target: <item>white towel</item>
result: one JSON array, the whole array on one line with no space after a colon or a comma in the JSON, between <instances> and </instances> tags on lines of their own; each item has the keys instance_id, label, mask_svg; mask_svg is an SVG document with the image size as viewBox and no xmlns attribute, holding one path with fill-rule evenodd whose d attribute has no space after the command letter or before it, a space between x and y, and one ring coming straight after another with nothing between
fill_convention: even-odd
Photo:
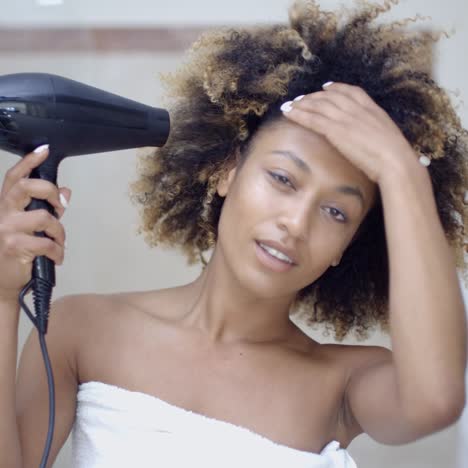
<instances>
[{"instance_id":1,"label":"white towel","mask_svg":"<svg viewBox=\"0 0 468 468\"><path fill-rule=\"evenodd\" d=\"M100 382L86 382L79 386L77 398L77 412L72 434L72 468L116 468L120 467L143 468L340 468L358 468L347 451L335 440L330 441L320 453L307 452L277 443L246 428L184 409L147 394L128 390Z\"/></svg>"}]
</instances>

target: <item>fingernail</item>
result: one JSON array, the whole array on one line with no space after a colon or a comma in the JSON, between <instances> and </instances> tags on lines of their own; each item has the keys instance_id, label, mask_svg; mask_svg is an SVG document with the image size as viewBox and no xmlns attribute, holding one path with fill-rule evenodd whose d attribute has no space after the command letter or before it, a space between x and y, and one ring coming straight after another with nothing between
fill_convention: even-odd
<instances>
[{"instance_id":1,"label":"fingernail","mask_svg":"<svg viewBox=\"0 0 468 468\"><path fill-rule=\"evenodd\" d=\"M324 88L328 87L329 86L334 83L333 81L329 81L325 83L321 86Z\"/></svg>"},{"instance_id":2,"label":"fingernail","mask_svg":"<svg viewBox=\"0 0 468 468\"><path fill-rule=\"evenodd\" d=\"M67 208L68 207L68 203L66 199L62 193L60 193L60 197L59 195L60 201L61 203L64 208Z\"/></svg>"},{"instance_id":3,"label":"fingernail","mask_svg":"<svg viewBox=\"0 0 468 468\"><path fill-rule=\"evenodd\" d=\"M64 241L64 248L67 249L67 243L68 242Z\"/></svg>"},{"instance_id":4,"label":"fingernail","mask_svg":"<svg viewBox=\"0 0 468 468\"><path fill-rule=\"evenodd\" d=\"M292 101L288 101L284 103L283 103L281 107L280 106L281 111L286 112L288 112L292 110L292 106L291 105Z\"/></svg>"},{"instance_id":5,"label":"fingernail","mask_svg":"<svg viewBox=\"0 0 468 468\"><path fill-rule=\"evenodd\" d=\"M295 101L299 101L300 100L305 96L303 95L299 95L301 96L297 96L294 100Z\"/></svg>"},{"instance_id":6,"label":"fingernail","mask_svg":"<svg viewBox=\"0 0 468 468\"><path fill-rule=\"evenodd\" d=\"M47 144L43 144L45 145L42 145L36 148L33 152L36 153L41 153L48 149L49 147L49 145Z\"/></svg>"}]
</instances>

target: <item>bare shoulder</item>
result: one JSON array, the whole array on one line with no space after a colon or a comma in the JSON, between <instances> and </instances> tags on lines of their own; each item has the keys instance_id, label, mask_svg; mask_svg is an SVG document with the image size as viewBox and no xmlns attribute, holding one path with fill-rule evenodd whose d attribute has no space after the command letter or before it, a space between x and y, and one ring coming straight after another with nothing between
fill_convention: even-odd
<instances>
[{"instance_id":1,"label":"bare shoulder","mask_svg":"<svg viewBox=\"0 0 468 468\"><path fill-rule=\"evenodd\" d=\"M88 380L89 375L96 375L93 371L95 365L99 363L108 363L109 352L119 339L122 331L130 321L129 313L130 309L119 294L87 293L80 293L62 296L52 302L50 323L63 331L64 338L67 342L67 350L68 358L73 365L77 383Z\"/></svg>"},{"instance_id":2,"label":"bare shoulder","mask_svg":"<svg viewBox=\"0 0 468 468\"><path fill-rule=\"evenodd\" d=\"M72 294L63 296L54 300L51 306L50 321L58 323L62 326L68 324L74 335L78 338L81 332L89 331L89 328L97 321L102 319L105 312L109 310L110 301L108 296L103 294L84 293L82 294Z\"/></svg>"},{"instance_id":3,"label":"bare shoulder","mask_svg":"<svg viewBox=\"0 0 468 468\"><path fill-rule=\"evenodd\" d=\"M152 312L152 317L156 318L157 314L154 306L159 298L164 299L164 289L157 291L131 291L111 293L83 293L64 296L54 301L60 304L60 309L66 312L67 319L74 321L78 331L84 329L89 332L91 328L101 325L109 326L116 320L124 320L137 313L142 316L142 312L148 314ZM160 307L156 307L158 312ZM150 307L150 302L153 307Z\"/></svg>"},{"instance_id":4,"label":"bare shoulder","mask_svg":"<svg viewBox=\"0 0 468 468\"><path fill-rule=\"evenodd\" d=\"M148 291L130 291L110 293L88 293L65 296L59 299L62 303L61 309L66 309L67 318L73 331L73 354L72 358L75 364L78 383L93 381L125 381L127 368L123 366L114 366L116 361L126 362L130 357L137 358L145 343L154 342L156 337L163 333L163 322L170 319L171 304L169 290L173 288Z\"/></svg>"},{"instance_id":5,"label":"bare shoulder","mask_svg":"<svg viewBox=\"0 0 468 468\"><path fill-rule=\"evenodd\" d=\"M113 316L120 311L116 307L118 300L111 294L87 293L66 295L54 300L51 310L51 320L54 313L60 314L60 321L65 321L70 324L77 338L82 338L83 335L88 336L91 330L100 323L104 324Z\"/></svg>"}]
</instances>

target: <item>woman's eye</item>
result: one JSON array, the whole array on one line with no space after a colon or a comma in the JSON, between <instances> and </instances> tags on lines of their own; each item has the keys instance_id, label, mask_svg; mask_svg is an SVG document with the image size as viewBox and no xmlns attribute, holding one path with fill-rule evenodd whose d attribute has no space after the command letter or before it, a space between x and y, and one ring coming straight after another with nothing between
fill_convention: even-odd
<instances>
[{"instance_id":1,"label":"woman's eye","mask_svg":"<svg viewBox=\"0 0 468 468\"><path fill-rule=\"evenodd\" d=\"M344 213L343 213L339 210L333 207L327 207L330 211L330 213L335 220L343 223L347 222L347 219ZM288 185L293 188L294 188L288 177L285 176L277 173L268 171L271 176L272 177L281 184L284 185Z\"/></svg>"},{"instance_id":2,"label":"woman's eye","mask_svg":"<svg viewBox=\"0 0 468 468\"><path fill-rule=\"evenodd\" d=\"M345 215L340 211L335 208L331 207L328 207L330 211L333 218L340 222L346 222L347 220Z\"/></svg>"},{"instance_id":3,"label":"woman's eye","mask_svg":"<svg viewBox=\"0 0 468 468\"><path fill-rule=\"evenodd\" d=\"M269 172L270 175L276 180L280 183L284 185L288 185L294 188L288 177L285 176L274 172Z\"/></svg>"}]
</instances>

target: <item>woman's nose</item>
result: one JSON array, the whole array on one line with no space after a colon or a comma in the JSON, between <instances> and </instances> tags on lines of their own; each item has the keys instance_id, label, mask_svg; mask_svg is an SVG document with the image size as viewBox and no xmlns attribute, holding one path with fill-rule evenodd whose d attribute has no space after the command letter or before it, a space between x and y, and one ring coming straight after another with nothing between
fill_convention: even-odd
<instances>
[{"instance_id":1,"label":"woman's nose","mask_svg":"<svg viewBox=\"0 0 468 468\"><path fill-rule=\"evenodd\" d=\"M305 240L310 231L313 219L312 212L312 205L304 203L305 204L300 204L287 208L278 218L278 224L284 229L293 237L299 238Z\"/></svg>"}]
</instances>

